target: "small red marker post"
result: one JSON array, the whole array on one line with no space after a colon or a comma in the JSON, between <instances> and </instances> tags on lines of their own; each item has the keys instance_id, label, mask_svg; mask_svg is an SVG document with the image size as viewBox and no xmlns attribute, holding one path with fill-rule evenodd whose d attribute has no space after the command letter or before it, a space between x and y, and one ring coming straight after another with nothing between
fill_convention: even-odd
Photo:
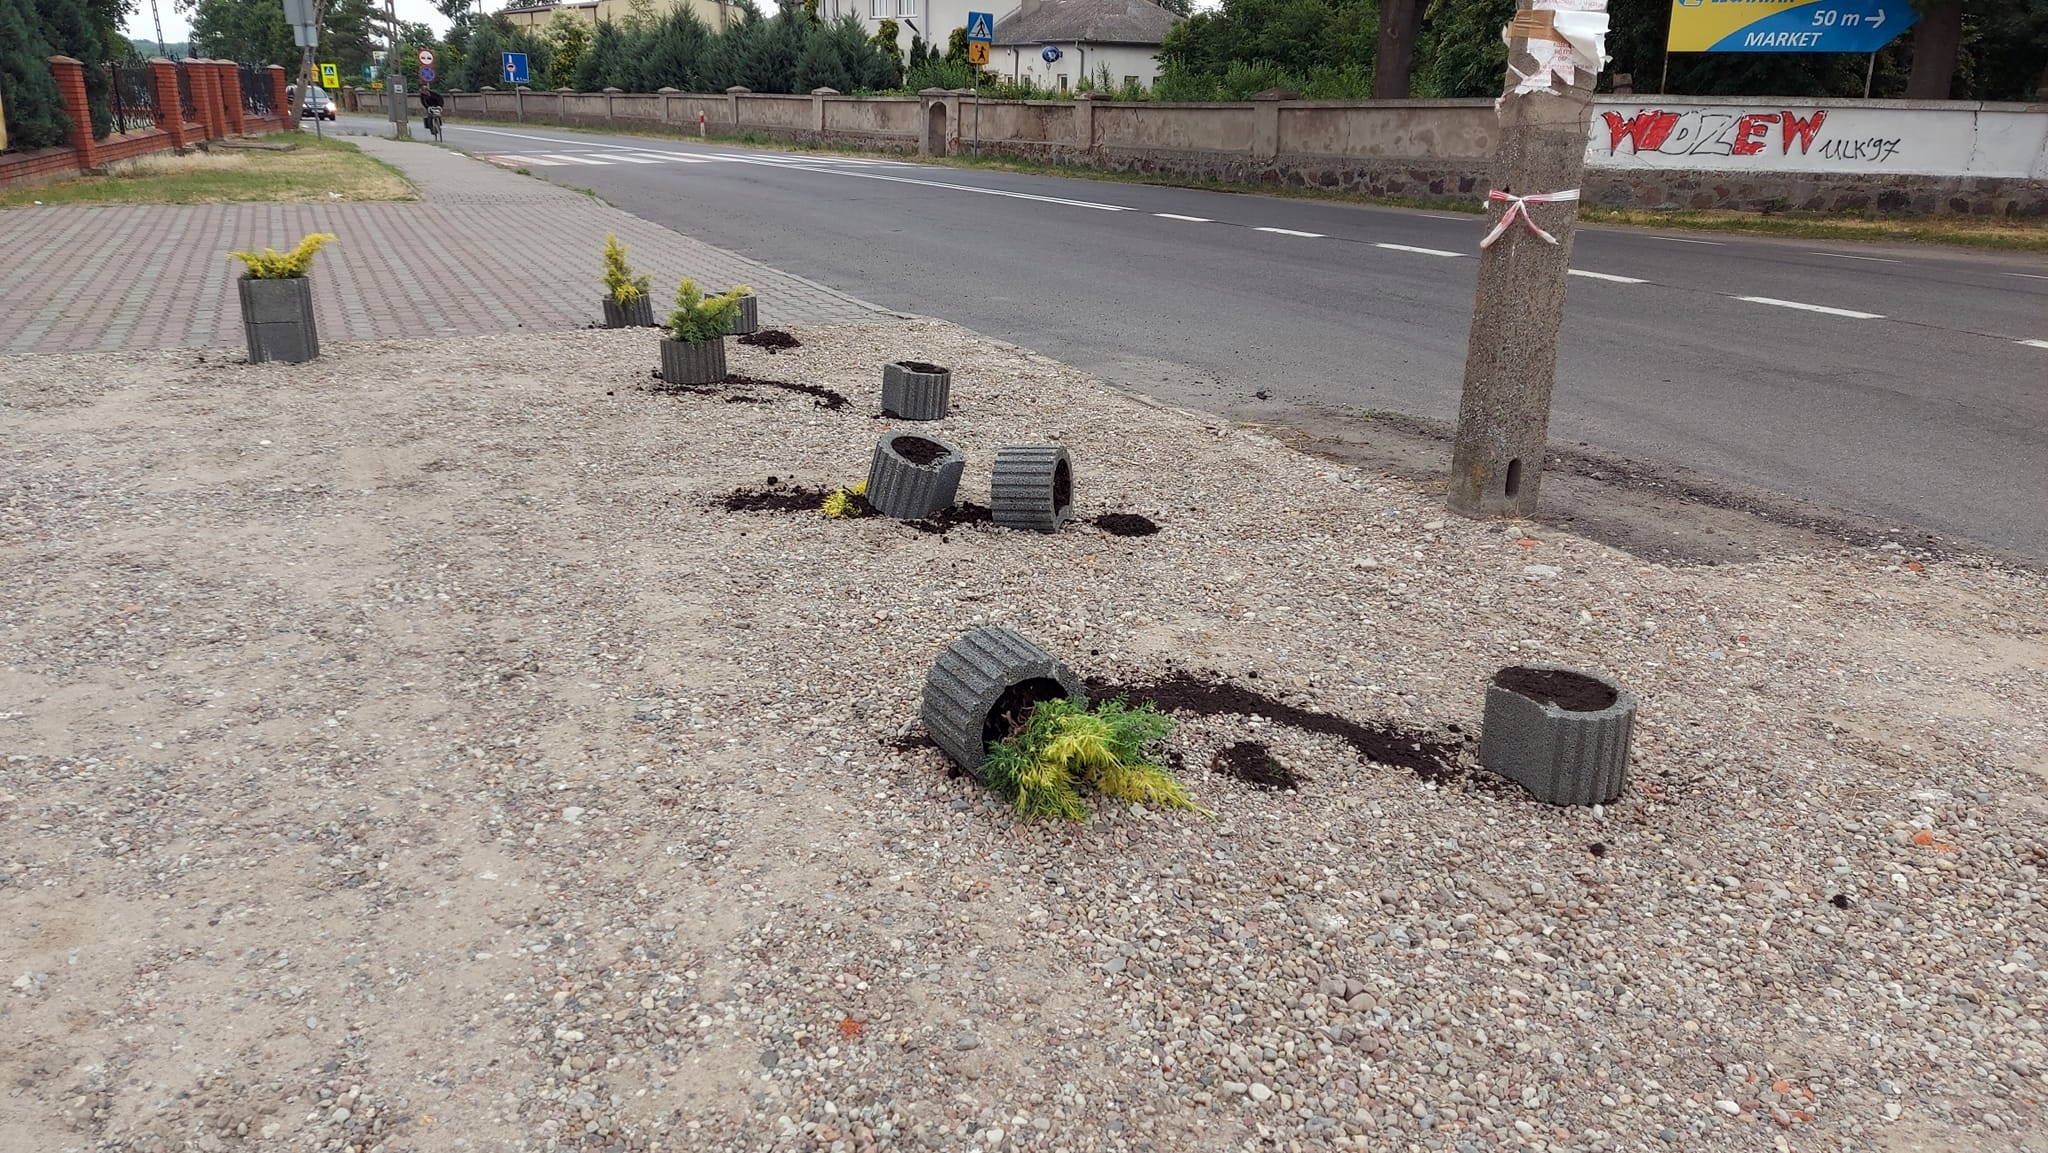
<instances>
[{"instance_id":1,"label":"small red marker post","mask_svg":"<svg viewBox=\"0 0 2048 1153\"><path fill-rule=\"evenodd\" d=\"M699 130L700 140L705 138L706 134L706 116L704 112L700 110L697 120Z\"/></svg>"}]
</instances>

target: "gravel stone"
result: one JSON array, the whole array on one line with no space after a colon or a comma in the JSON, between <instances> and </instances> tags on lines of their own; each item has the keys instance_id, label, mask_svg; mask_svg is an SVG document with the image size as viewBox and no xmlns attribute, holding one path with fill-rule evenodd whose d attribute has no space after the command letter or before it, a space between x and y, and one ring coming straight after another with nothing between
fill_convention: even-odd
<instances>
[{"instance_id":1,"label":"gravel stone","mask_svg":"<svg viewBox=\"0 0 2048 1153\"><path fill-rule=\"evenodd\" d=\"M1300 456L1261 432L1131 398L1058 363L931 321L798 329L800 349L731 348L735 372L862 395L891 358L952 364L955 411L931 429L966 452L977 492L1000 445L1046 440L1089 462L1088 507L1155 519L1156 536L1027 533L717 508L735 488L852 484L884 422L772 389L761 405L649 391L653 334L597 331L327 346L312 364L251 366L189 352L11 358L0 375L0 953L6 1027L4 1132L21 1149L398 1153L426 1149L958 1151L1000 1129L1004 1147L1049 1151L1415 1149L2031 1149L2048 1125L2048 916L2048 587L2039 575L1914 543L1689 569L1641 560L1547 527L1447 519L1430 489ZM1166 746L1214 817L1106 805L1086 825L1026 824L918 737L922 676L942 646L979 624L1014 626L1089 676L1128 686L1191 669L1312 709L1457 739L1475 735L1492 671L1536 660L1602 670L1639 699L1629 788L1611 804L1559 812L1471 765L1436 780L1359 759L1348 743L1249 716L1183 717ZM1275 792L1208 770L1217 750L1256 741L1303 778Z\"/></svg>"}]
</instances>

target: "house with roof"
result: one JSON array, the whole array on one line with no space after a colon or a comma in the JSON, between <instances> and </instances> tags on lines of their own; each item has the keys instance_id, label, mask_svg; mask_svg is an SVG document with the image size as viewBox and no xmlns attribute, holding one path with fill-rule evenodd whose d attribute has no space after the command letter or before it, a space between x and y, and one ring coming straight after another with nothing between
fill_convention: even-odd
<instances>
[{"instance_id":1,"label":"house with roof","mask_svg":"<svg viewBox=\"0 0 2048 1153\"><path fill-rule=\"evenodd\" d=\"M1024 0L1021 6L997 20L989 69L1018 82L1028 77L1040 86L1068 92L1086 80L1101 88L1105 71L1110 86L1132 83L1150 86L1159 72L1158 55L1165 37L1179 18L1150 0Z\"/></svg>"},{"instance_id":2,"label":"house with roof","mask_svg":"<svg viewBox=\"0 0 2048 1153\"><path fill-rule=\"evenodd\" d=\"M688 7L714 31L724 29L730 17L731 0L645 0L637 5L631 0L552 0L541 3L515 3L499 10L496 14L505 17L514 27L543 34L558 16L566 16L593 26L601 22L620 23L632 16L643 15L658 19L676 8Z\"/></svg>"}]
</instances>

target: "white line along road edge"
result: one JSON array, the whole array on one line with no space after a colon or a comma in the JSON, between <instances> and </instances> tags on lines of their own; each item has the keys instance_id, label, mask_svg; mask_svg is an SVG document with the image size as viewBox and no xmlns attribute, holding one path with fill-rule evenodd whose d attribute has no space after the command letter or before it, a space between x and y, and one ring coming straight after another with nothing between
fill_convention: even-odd
<instances>
[{"instance_id":1,"label":"white line along road edge","mask_svg":"<svg viewBox=\"0 0 2048 1153\"><path fill-rule=\"evenodd\" d=\"M1645 280L1636 278L1577 269L1568 269L1570 275L1583 277L1621 284L1646 284Z\"/></svg>"},{"instance_id":2,"label":"white line along road edge","mask_svg":"<svg viewBox=\"0 0 2048 1153\"><path fill-rule=\"evenodd\" d=\"M1260 226L1253 229L1255 231L1304 238L1324 238L1325 234L1274 227Z\"/></svg>"},{"instance_id":3,"label":"white line along road edge","mask_svg":"<svg viewBox=\"0 0 2048 1153\"><path fill-rule=\"evenodd\" d=\"M1812 312L1854 319L1884 319L1883 315L1766 297L1748 296L1737 296L1733 299L1747 302Z\"/></svg>"},{"instance_id":4,"label":"white line along road edge","mask_svg":"<svg viewBox=\"0 0 2048 1153\"><path fill-rule=\"evenodd\" d=\"M2048 349L2048 340L2034 339L2023 339L2016 342L2023 345L2036 348Z\"/></svg>"}]
</instances>

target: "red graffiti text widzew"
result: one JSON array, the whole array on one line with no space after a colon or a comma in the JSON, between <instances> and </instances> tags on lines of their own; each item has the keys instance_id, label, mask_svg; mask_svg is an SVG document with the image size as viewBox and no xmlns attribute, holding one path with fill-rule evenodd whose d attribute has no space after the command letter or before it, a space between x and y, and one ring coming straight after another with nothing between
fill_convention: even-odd
<instances>
[{"instance_id":1,"label":"red graffiti text widzew","mask_svg":"<svg viewBox=\"0 0 2048 1153\"><path fill-rule=\"evenodd\" d=\"M1770 144L1776 143L1783 155L1790 155L1796 143L1800 155L1808 154L1828 114L1820 109L1803 118L1790 110L1742 114L1702 110L1683 112L1649 110L1627 117L1611 111L1602 114L1610 134L1610 155L1617 154L1622 143L1627 140L1633 153L1656 152L1668 155L1745 156L1763 154ZM1773 125L1779 129L1774 140Z\"/></svg>"}]
</instances>

